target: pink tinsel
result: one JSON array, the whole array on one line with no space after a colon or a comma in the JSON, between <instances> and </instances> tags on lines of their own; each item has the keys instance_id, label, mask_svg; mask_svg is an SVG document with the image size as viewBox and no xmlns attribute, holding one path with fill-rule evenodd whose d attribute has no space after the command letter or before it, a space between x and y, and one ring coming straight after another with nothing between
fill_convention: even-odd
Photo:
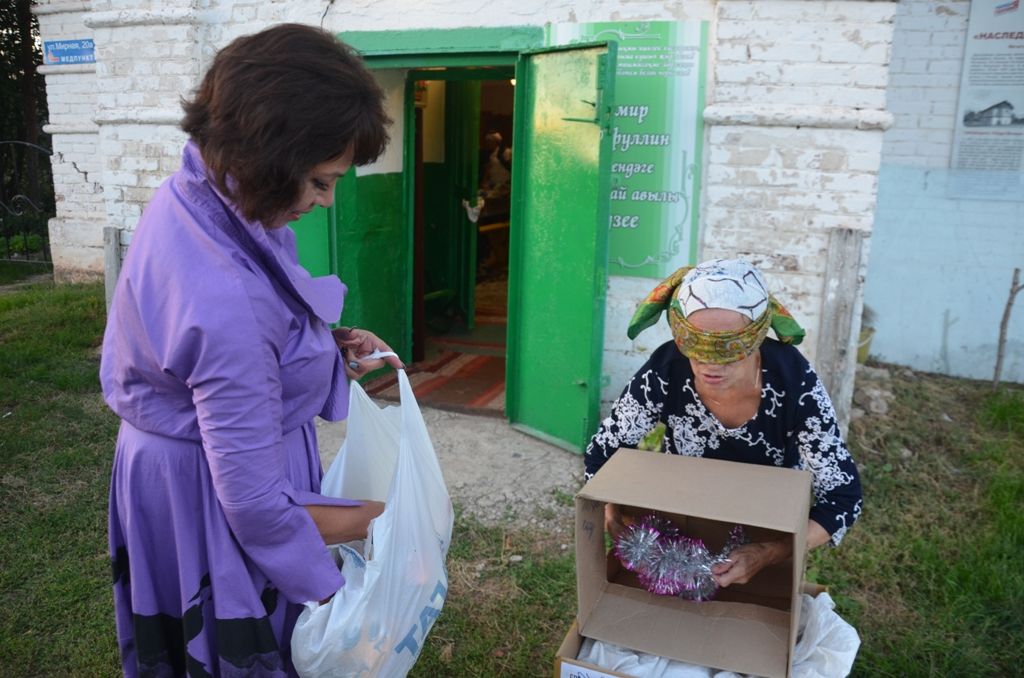
<instances>
[{"instance_id":1,"label":"pink tinsel","mask_svg":"<svg viewBox=\"0 0 1024 678\"><path fill-rule=\"evenodd\" d=\"M710 599L718 589L711 571L712 565L725 561L732 550L747 541L741 526L734 526L723 550L717 555L711 554L703 542L680 534L678 528L665 518L651 515L628 527L615 541L614 546L616 555L625 568L636 573L647 591L660 595L674 595L690 600L702 601Z\"/></svg>"}]
</instances>

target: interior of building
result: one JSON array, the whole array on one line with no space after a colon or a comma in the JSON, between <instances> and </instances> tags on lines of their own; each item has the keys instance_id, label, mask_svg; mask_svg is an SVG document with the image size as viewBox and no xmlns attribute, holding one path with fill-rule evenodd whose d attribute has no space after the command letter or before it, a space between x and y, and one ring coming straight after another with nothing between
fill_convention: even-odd
<instances>
[{"instance_id":1,"label":"interior of building","mask_svg":"<svg viewBox=\"0 0 1024 678\"><path fill-rule=\"evenodd\" d=\"M511 222L514 80L505 73L483 73L478 69L448 69L438 72L436 81L426 72L415 84L415 165L413 307L413 361L406 369L420 404L472 413L504 416L508 296L509 238ZM381 375L364 386L372 397L397 400L395 373Z\"/></svg>"}]
</instances>

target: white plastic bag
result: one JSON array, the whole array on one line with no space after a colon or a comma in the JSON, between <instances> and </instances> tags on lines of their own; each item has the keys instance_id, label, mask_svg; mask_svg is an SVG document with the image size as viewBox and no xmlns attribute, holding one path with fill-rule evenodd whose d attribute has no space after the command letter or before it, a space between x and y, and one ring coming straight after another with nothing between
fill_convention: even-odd
<instances>
[{"instance_id":1,"label":"white plastic bag","mask_svg":"<svg viewBox=\"0 0 1024 678\"><path fill-rule=\"evenodd\" d=\"M834 611L835 603L826 591L814 596L802 595L800 634L792 655L793 669L793 678L829 678L849 675L860 646L860 638L855 628Z\"/></svg>"},{"instance_id":2,"label":"white plastic bag","mask_svg":"<svg viewBox=\"0 0 1024 678\"><path fill-rule=\"evenodd\" d=\"M834 602L826 591L813 597L807 594L801 594L801 613L797 642L791 656L793 678L841 678L850 674L861 640L855 629L834 611ZM739 674L707 668L636 652L611 644L586 638L583 642L577 658L600 667L640 678L743 678Z\"/></svg>"},{"instance_id":3,"label":"white plastic bag","mask_svg":"<svg viewBox=\"0 0 1024 678\"><path fill-rule=\"evenodd\" d=\"M371 523L366 544L354 543L332 547L341 561L346 583L327 604L308 603L298 619L291 641L293 664L303 678L363 676L402 677L411 669L446 598L448 583L445 560L451 537L454 514L438 461L405 371L399 371L401 407L378 408L356 381L351 384L347 439L326 474L321 489L325 495L386 501L385 511Z\"/></svg>"}]
</instances>

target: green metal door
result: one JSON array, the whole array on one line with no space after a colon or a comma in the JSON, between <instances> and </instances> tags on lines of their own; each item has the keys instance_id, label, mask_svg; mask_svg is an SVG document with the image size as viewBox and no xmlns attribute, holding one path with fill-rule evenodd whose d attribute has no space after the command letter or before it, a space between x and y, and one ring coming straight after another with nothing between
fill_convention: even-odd
<instances>
[{"instance_id":1,"label":"green metal door","mask_svg":"<svg viewBox=\"0 0 1024 678\"><path fill-rule=\"evenodd\" d=\"M475 204L478 187L478 167L480 96L481 86L479 80L448 80L446 90L446 153L451 173L451 222L455 227L455 243L457 250L458 274L458 307L469 329L474 328L475 314L475 297L477 258L477 224L469 219L461 201L466 200L471 206Z\"/></svg>"},{"instance_id":2,"label":"green metal door","mask_svg":"<svg viewBox=\"0 0 1024 678\"><path fill-rule=\"evenodd\" d=\"M345 325L355 325L371 330L392 347L405 362L411 359L412 234L407 225L407 208L403 190L402 172L358 176L358 168L352 168L337 184L334 210L337 215L337 274L348 287L341 323Z\"/></svg>"},{"instance_id":3,"label":"green metal door","mask_svg":"<svg viewBox=\"0 0 1024 678\"><path fill-rule=\"evenodd\" d=\"M402 196L402 177L400 173L382 174L359 177L355 168L338 181L335 193L335 205L329 209L315 208L290 226L296 235L298 256L301 264L315 277L336 273L349 288L340 324L364 327L373 331L392 346L405 361L411 356L410 265L410 245L403 218L404 202L396 197Z\"/></svg>"},{"instance_id":4,"label":"green metal door","mask_svg":"<svg viewBox=\"0 0 1024 678\"><path fill-rule=\"evenodd\" d=\"M331 244L333 231L334 207L328 209L317 207L302 216L299 220L289 225L296 236L297 255L301 264L312 276L317 277L336 273L335 262L331 255L332 249Z\"/></svg>"},{"instance_id":5,"label":"green metal door","mask_svg":"<svg viewBox=\"0 0 1024 678\"><path fill-rule=\"evenodd\" d=\"M612 91L615 61L615 44L599 44L523 53L517 66L513 163L513 210L511 227L509 327L506 411L513 426L575 451L581 451L596 428L599 410L609 224Z\"/></svg>"}]
</instances>

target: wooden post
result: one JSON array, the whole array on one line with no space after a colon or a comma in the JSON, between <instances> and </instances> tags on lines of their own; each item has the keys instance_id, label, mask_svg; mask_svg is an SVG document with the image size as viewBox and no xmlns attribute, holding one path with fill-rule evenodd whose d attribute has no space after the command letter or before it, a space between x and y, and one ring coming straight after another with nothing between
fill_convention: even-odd
<instances>
[{"instance_id":1,"label":"wooden post","mask_svg":"<svg viewBox=\"0 0 1024 678\"><path fill-rule=\"evenodd\" d=\"M120 272L122 259L121 229L114 227L104 227L104 273L106 308L109 310L118 276Z\"/></svg>"},{"instance_id":2,"label":"wooden post","mask_svg":"<svg viewBox=\"0 0 1024 678\"><path fill-rule=\"evenodd\" d=\"M997 348L997 355L992 386L995 391L1000 383L1004 356L1007 332L1013 304L1016 296L1024 287L1020 282L1020 268L1014 268L1009 294L1000 325L1000 330Z\"/></svg>"},{"instance_id":3,"label":"wooden post","mask_svg":"<svg viewBox=\"0 0 1024 678\"><path fill-rule=\"evenodd\" d=\"M845 434L848 426L856 372L856 358L861 321L860 314L863 302L861 273L863 252L863 231L838 227L830 232L826 264L822 313L816 353L817 372L830 396L836 411L838 424Z\"/></svg>"}]
</instances>

